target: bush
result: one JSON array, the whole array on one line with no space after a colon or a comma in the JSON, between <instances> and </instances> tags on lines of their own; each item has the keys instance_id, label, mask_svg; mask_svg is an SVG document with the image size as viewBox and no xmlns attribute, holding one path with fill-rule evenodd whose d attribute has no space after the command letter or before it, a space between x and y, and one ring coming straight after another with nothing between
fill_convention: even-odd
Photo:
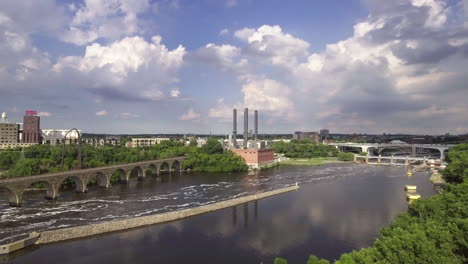
<instances>
[{"instance_id":1,"label":"bush","mask_svg":"<svg viewBox=\"0 0 468 264\"><path fill-rule=\"evenodd\" d=\"M348 153L340 152L339 154L338 152L337 158L338 156L338 160L343 161L353 161L354 159L354 154L352 153Z\"/></svg>"}]
</instances>

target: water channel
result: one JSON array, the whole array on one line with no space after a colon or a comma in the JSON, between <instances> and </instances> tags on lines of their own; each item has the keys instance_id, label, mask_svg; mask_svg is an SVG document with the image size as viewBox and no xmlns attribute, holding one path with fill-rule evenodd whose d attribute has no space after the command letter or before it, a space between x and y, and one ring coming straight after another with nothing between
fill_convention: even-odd
<instances>
[{"instance_id":1,"label":"water channel","mask_svg":"<svg viewBox=\"0 0 468 264\"><path fill-rule=\"evenodd\" d=\"M63 192L61 198L55 201L44 200L42 192L29 192L25 194L23 208L10 208L4 195L0 201L0 240L12 234L26 233L35 230L40 231L177 210L298 184L300 190L186 219L88 238L33 247L14 253L0 261L11 263L234 263L272 263L274 258L280 256L288 259L290 263L305 263L310 253L333 261L343 253L371 245L381 228L389 223L399 213L407 209L404 184L418 185L418 193L425 197L433 195L434 191L428 173L418 173L410 177L406 176L404 167L346 164L329 164L322 166L286 166L258 172L255 176L239 173L226 174L186 173L162 176L162 182L148 176L144 181L131 180L129 184L117 184L108 190L90 186L88 193Z\"/></svg>"}]
</instances>

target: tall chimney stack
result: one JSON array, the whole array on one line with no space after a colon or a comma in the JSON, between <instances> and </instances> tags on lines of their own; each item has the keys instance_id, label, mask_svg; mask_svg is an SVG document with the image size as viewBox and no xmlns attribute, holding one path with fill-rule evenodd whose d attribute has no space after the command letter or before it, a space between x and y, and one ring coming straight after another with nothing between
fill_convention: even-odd
<instances>
[{"instance_id":1,"label":"tall chimney stack","mask_svg":"<svg viewBox=\"0 0 468 264\"><path fill-rule=\"evenodd\" d=\"M258 138L258 110L255 110L254 113L254 138L256 142Z\"/></svg>"},{"instance_id":2,"label":"tall chimney stack","mask_svg":"<svg viewBox=\"0 0 468 264\"><path fill-rule=\"evenodd\" d=\"M244 149L247 149L248 135L248 108L245 108L244 111L244 140L243 145Z\"/></svg>"},{"instance_id":3,"label":"tall chimney stack","mask_svg":"<svg viewBox=\"0 0 468 264\"><path fill-rule=\"evenodd\" d=\"M234 148L237 148L237 109L233 109L233 127L232 140L232 144Z\"/></svg>"}]
</instances>

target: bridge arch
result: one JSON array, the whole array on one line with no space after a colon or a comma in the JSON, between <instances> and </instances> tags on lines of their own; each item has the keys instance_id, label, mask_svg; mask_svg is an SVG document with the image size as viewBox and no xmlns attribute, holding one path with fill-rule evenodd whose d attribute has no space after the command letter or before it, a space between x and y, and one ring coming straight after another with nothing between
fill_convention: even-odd
<instances>
[{"instance_id":1,"label":"bridge arch","mask_svg":"<svg viewBox=\"0 0 468 264\"><path fill-rule=\"evenodd\" d=\"M99 187L101 187L108 188L110 185L110 178L106 173L99 171L90 175L88 182L95 179Z\"/></svg>"},{"instance_id":2,"label":"bridge arch","mask_svg":"<svg viewBox=\"0 0 468 264\"><path fill-rule=\"evenodd\" d=\"M115 176L113 175L118 175L121 182L128 182L129 178L128 179L129 174L128 176L126 172L124 169L117 169L113 171L111 175L112 175L113 178Z\"/></svg>"},{"instance_id":3,"label":"bridge arch","mask_svg":"<svg viewBox=\"0 0 468 264\"><path fill-rule=\"evenodd\" d=\"M65 184L67 183L67 180L71 180L75 185L75 192L77 192L82 193L87 191L87 185L88 179L85 179L78 176L67 176L69 177L65 177L58 183L57 187L60 188Z\"/></svg>"},{"instance_id":4,"label":"bridge arch","mask_svg":"<svg viewBox=\"0 0 468 264\"><path fill-rule=\"evenodd\" d=\"M16 191L7 187L3 186L0 186L0 191L4 191L6 193L9 203L10 206L19 207L21 206L22 200L23 192Z\"/></svg>"},{"instance_id":5,"label":"bridge arch","mask_svg":"<svg viewBox=\"0 0 468 264\"><path fill-rule=\"evenodd\" d=\"M158 167L154 164L149 164L144 170L145 176L149 174L150 175L157 175L158 173Z\"/></svg>"},{"instance_id":6,"label":"bridge arch","mask_svg":"<svg viewBox=\"0 0 468 264\"><path fill-rule=\"evenodd\" d=\"M171 170L171 167L168 162L164 161L160 163L159 166L159 170L158 168L159 173L168 172L172 171Z\"/></svg>"},{"instance_id":7,"label":"bridge arch","mask_svg":"<svg viewBox=\"0 0 468 264\"><path fill-rule=\"evenodd\" d=\"M56 199L58 196L58 192L57 188L55 188L54 184L44 180L41 180L33 182L28 186L35 186L38 184L42 184L44 187L46 191L45 199ZM23 191L23 195L24 193L26 191Z\"/></svg>"},{"instance_id":8,"label":"bridge arch","mask_svg":"<svg viewBox=\"0 0 468 264\"><path fill-rule=\"evenodd\" d=\"M178 160L174 160L171 165L171 171L181 171L182 169L182 163Z\"/></svg>"},{"instance_id":9,"label":"bridge arch","mask_svg":"<svg viewBox=\"0 0 468 264\"><path fill-rule=\"evenodd\" d=\"M141 166L137 166L133 167L130 171L129 169L128 178L130 178L130 176L135 175L140 179L144 178L145 176L145 172Z\"/></svg>"}]
</instances>

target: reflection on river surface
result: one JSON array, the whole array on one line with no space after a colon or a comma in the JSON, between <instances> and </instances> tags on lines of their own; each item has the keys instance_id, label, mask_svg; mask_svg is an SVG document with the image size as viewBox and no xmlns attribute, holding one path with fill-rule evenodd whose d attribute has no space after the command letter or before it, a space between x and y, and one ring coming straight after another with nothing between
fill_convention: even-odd
<instances>
[{"instance_id":1,"label":"reflection on river surface","mask_svg":"<svg viewBox=\"0 0 468 264\"><path fill-rule=\"evenodd\" d=\"M165 176L162 182L158 182L152 177L140 182L135 179L128 185L115 185L110 190L92 188L85 195L66 191L58 201L45 201L41 193L28 193L22 208L9 208L5 197L0 204L1 215L0 232L1 237L33 230L45 230L152 214L192 207L218 201L292 185L298 183L301 188L297 191L182 220L84 239L35 247L21 251L9 257L11 263L37 263L38 258L43 263L259 263L272 263L274 257L281 256L286 258L292 263L305 263L309 253L335 260L342 253L371 245L381 227L387 224L399 213L407 209L404 184L417 185L419 194L426 198L434 193L432 186L427 179L429 174L423 173L408 177L402 167L357 165L351 164L330 164L324 166L310 167L306 166L284 167L259 172L255 177L244 174L212 174L196 173Z\"/></svg>"}]
</instances>

